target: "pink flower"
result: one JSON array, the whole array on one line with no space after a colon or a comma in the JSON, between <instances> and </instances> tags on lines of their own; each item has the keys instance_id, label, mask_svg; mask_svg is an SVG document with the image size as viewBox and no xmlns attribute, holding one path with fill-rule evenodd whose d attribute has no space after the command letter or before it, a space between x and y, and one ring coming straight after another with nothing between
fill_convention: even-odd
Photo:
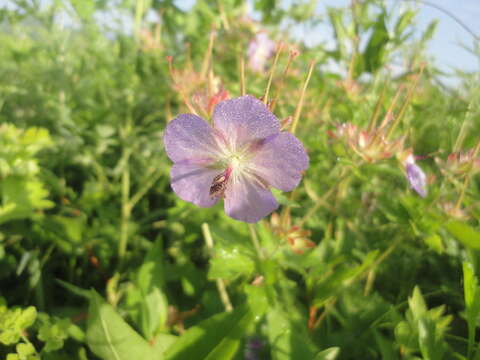
<instances>
[{"instance_id":1,"label":"pink flower","mask_svg":"<svg viewBox=\"0 0 480 360\"><path fill-rule=\"evenodd\" d=\"M252 96L248 95L220 102L216 107L213 114L213 127L200 117L192 114L183 114L178 116L167 125L164 137L164 142L167 154L174 163L171 172L171 186L175 193L182 199L201 207L212 207L220 198L224 198L225 213L235 219L251 223L256 222L276 209L279 205L270 190L270 186L285 191L291 191L298 185L302 177L302 172L308 168L309 160L302 143L293 135L287 132L280 132L280 123L264 104Z\"/></svg>"},{"instance_id":2,"label":"pink flower","mask_svg":"<svg viewBox=\"0 0 480 360\"><path fill-rule=\"evenodd\" d=\"M265 70L267 60L273 55L276 46L274 42L268 37L267 33L263 32L258 32L254 39L250 41L248 49L248 63L250 68L255 71L260 72Z\"/></svg>"}]
</instances>

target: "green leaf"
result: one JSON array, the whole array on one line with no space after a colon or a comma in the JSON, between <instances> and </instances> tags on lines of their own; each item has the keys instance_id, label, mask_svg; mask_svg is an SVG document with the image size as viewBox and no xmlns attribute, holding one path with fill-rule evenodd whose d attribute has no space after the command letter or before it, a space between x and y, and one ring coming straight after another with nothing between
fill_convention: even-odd
<instances>
[{"instance_id":1,"label":"green leaf","mask_svg":"<svg viewBox=\"0 0 480 360\"><path fill-rule=\"evenodd\" d=\"M431 319L426 317L422 317L418 322L419 338L419 343L421 352L425 360L441 360L443 356L444 350L443 343L437 340L437 328L435 322Z\"/></svg>"},{"instance_id":2,"label":"green leaf","mask_svg":"<svg viewBox=\"0 0 480 360\"><path fill-rule=\"evenodd\" d=\"M21 358L25 358L30 355L32 355L36 353L35 349L31 343L20 343L16 345L16 350L18 354Z\"/></svg>"},{"instance_id":3,"label":"green leaf","mask_svg":"<svg viewBox=\"0 0 480 360\"><path fill-rule=\"evenodd\" d=\"M227 280L233 280L241 276L250 276L255 269L255 262L246 254L236 247L230 247L226 248L221 248L215 251L215 255L210 261L210 268L207 276L211 279L215 279L219 278Z\"/></svg>"},{"instance_id":4,"label":"green leaf","mask_svg":"<svg viewBox=\"0 0 480 360\"><path fill-rule=\"evenodd\" d=\"M444 248L443 243L441 237L437 234L432 234L434 235L427 236L424 240L427 245L433 250L437 252L438 254L442 254L444 252Z\"/></svg>"},{"instance_id":5,"label":"green leaf","mask_svg":"<svg viewBox=\"0 0 480 360\"><path fill-rule=\"evenodd\" d=\"M375 340L378 346L381 353L381 359L386 360L397 360L398 356L395 347L395 342L390 339L383 336L380 332L375 329L373 329Z\"/></svg>"},{"instance_id":6,"label":"green leaf","mask_svg":"<svg viewBox=\"0 0 480 360\"><path fill-rule=\"evenodd\" d=\"M381 13L377 19L371 36L365 50L363 57L366 71L373 73L379 69L384 64L384 60L385 48L389 40L389 36L388 31L385 24L385 13Z\"/></svg>"},{"instance_id":7,"label":"green leaf","mask_svg":"<svg viewBox=\"0 0 480 360\"><path fill-rule=\"evenodd\" d=\"M60 279L56 279L57 282L63 287L67 290L76 295L86 299L90 299L91 297L91 293L90 291L74 285Z\"/></svg>"},{"instance_id":8,"label":"green leaf","mask_svg":"<svg viewBox=\"0 0 480 360\"><path fill-rule=\"evenodd\" d=\"M158 359L162 359L167 350L178 340L178 337L174 335L160 333L156 337L149 342L153 345L154 351L157 356L162 356Z\"/></svg>"},{"instance_id":9,"label":"green leaf","mask_svg":"<svg viewBox=\"0 0 480 360\"><path fill-rule=\"evenodd\" d=\"M315 356L314 360L335 360L340 353L340 348L338 347L332 347L322 351Z\"/></svg>"},{"instance_id":10,"label":"green leaf","mask_svg":"<svg viewBox=\"0 0 480 360\"><path fill-rule=\"evenodd\" d=\"M422 35L421 40L423 42L425 42L431 39L435 33L438 24L438 20L436 19L430 23L425 31Z\"/></svg>"},{"instance_id":11,"label":"green leaf","mask_svg":"<svg viewBox=\"0 0 480 360\"><path fill-rule=\"evenodd\" d=\"M416 14L416 12L412 10L407 10L403 12L403 13L399 18L396 23L394 32L396 37L400 38L407 27L412 24L414 18Z\"/></svg>"},{"instance_id":12,"label":"green leaf","mask_svg":"<svg viewBox=\"0 0 480 360\"><path fill-rule=\"evenodd\" d=\"M395 337L398 343L407 350L412 350L418 347L417 335L407 321L402 321L397 324L394 331Z\"/></svg>"},{"instance_id":13,"label":"green leaf","mask_svg":"<svg viewBox=\"0 0 480 360\"><path fill-rule=\"evenodd\" d=\"M466 309L466 318L468 326L468 350L469 358L472 353L475 339L475 333L477 325L477 320L480 313L480 289L478 285L478 280L474 273L473 266L467 262L463 262L464 288L464 298Z\"/></svg>"},{"instance_id":14,"label":"green leaf","mask_svg":"<svg viewBox=\"0 0 480 360\"><path fill-rule=\"evenodd\" d=\"M164 270L162 261L163 255L163 246L160 237L147 254L144 261L137 274L137 284L141 293L140 316L140 325L143 333L147 339L151 339L164 327L167 320L168 312L168 302L163 290L165 280L164 277Z\"/></svg>"},{"instance_id":15,"label":"green leaf","mask_svg":"<svg viewBox=\"0 0 480 360\"><path fill-rule=\"evenodd\" d=\"M0 206L0 224L10 220L26 218L31 216L36 209L45 209L53 207L54 203L46 199L48 192L44 187L42 183L33 179L28 179L22 176L12 176L7 177L0 182L0 188L2 199L2 206Z\"/></svg>"},{"instance_id":16,"label":"green leaf","mask_svg":"<svg viewBox=\"0 0 480 360\"><path fill-rule=\"evenodd\" d=\"M31 306L24 309L17 308L11 309L6 309L6 307L0 308L0 343L7 345L11 345L17 343L19 340L23 331L33 325L37 317L37 311L35 307Z\"/></svg>"},{"instance_id":17,"label":"green leaf","mask_svg":"<svg viewBox=\"0 0 480 360\"><path fill-rule=\"evenodd\" d=\"M409 297L408 301L409 305L410 308L415 318L418 319L422 316L427 312L427 307L420 290L418 286L415 286L412 297Z\"/></svg>"},{"instance_id":18,"label":"green leaf","mask_svg":"<svg viewBox=\"0 0 480 360\"><path fill-rule=\"evenodd\" d=\"M143 359L159 360L163 358L155 355L153 348L137 333L119 316L113 307L105 302L96 292L92 290L90 298L89 314L87 326L87 332L86 336L88 345L94 354L105 360L120 360Z\"/></svg>"},{"instance_id":19,"label":"green leaf","mask_svg":"<svg viewBox=\"0 0 480 360\"><path fill-rule=\"evenodd\" d=\"M307 331L298 325L293 323L290 316L282 310L277 308L272 308L267 312L268 332L269 341L271 348L271 355L273 360L307 359L313 359L316 352L313 346L309 341Z\"/></svg>"},{"instance_id":20,"label":"green leaf","mask_svg":"<svg viewBox=\"0 0 480 360\"><path fill-rule=\"evenodd\" d=\"M84 21L88 21L91 17L93 14L95 10L95 5L94 0L71 0L71 4L75 9L79 17Z\"/></svg>"},{"instance_id":21,"label":"green leaf","mask_svg":"<svg viewBox=\"0 0 480 360\"><path fill-rule=\"evenodd\" d=\"M447 223L445 227L448 231L452 235L465 246L476 250L480 250L480 233L472 228L468 225L464 223L459 221L454 220Z\"/></svg>"},{"instance_id":22,"label":"green leaf","mask_svg":"<svg viewBox=\"0 0 480 360\"><path fill-rule=\"evenodd\" d=\"M328 13L329 19L334 31L334 36L335 36L338 55L338 59L343 59L347 56L347 52L346 45L348 41L350 30L345 26L343 16L343 12L338 9L334 8L328 8Z\"/></svg>"},{"instance_id":23,"label":"green leaf","mask_svg":"<svg viewBox=\"0 0 480 360\"><path fill-rule=\"evenodd\" d=\"M69 319L62 319L50 318L43 322L42 326L38 329L38 337L41 341L45 342L45 346L43 347L42 351L49 352L57 350L63 347L65 339L69 338L68 337L68 330L71 324Z\"/></svg>"},{"instance_id":24,"label":"green leaf","mask_svg":"<svg viewBox=\"0 0 480 360\"><path fill-rule=\"evenodd\" d=\"M166 359L171 360L193 359L214 360L218 359L227 360L233 358L247 329L253 323L253 314L248 307L243 306L230 313L224 313L218 314L188 329L166 353Z\"/></svg>"}]
</instances>

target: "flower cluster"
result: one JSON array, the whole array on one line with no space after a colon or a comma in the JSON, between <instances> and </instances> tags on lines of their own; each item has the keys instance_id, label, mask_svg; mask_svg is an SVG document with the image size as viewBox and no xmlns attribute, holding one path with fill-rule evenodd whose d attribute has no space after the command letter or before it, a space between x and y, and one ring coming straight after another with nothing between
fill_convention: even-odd
<instances>
[{"instance_id":1,"label":"flower cluster","mask_svg":"<svg viewBox=\"0 0 480 360\"><path fill-rule=\"evenodd\" d=\"M356 125L349 123L345 123L337 126L335 131L329 132L332 138L345 140L347 145L365 161L371 163L397 156L405 170L407 180L411 188L417 192L422 197L426 197L427 193L427 177L421 168L416 164L412 149L404 149L404 138L402 137L394 141L389 141L386 136L384 127L374 128L367 130L361 130Z\"/></svg>"},{"instance_id":2,"label":"flower cluster","mask_svg":"<svg viewBox=\"0 0 480 360\"><path fill-rule=\"evenodd\" d=\"M480 157L476 156L475 149L471 149L464 152L455 152L449 155L446 161L436 158L436 161L442 171L455 175L464 175L468 173L474 174L480 170Z\"/></svg>"},{"instance_id":3,"label":"flower cluster","mask_svg":"<svg viewBox=\"0 0 480 360\"><path fill-rule=\"evenodd\" d=\"M359 129L356 125L349 123L344 123L337 126L335 130L330 132L330 136L333 138L345 140L349 147L356 153L366 161L371 163L389 158L393 156L403 149L404 142L404 138L400 138L394 141L388 141L384 133L383 128L375 128L371 130L365 130Z\"/></svg>"},{"instance_id":4,"label":"flower cluster","mask_svg":"<svg viewBox=\"0 0 480 360\"><path fill-rule=\"evenodd\" d=\"M293 134L280 131L280 123L264 104L252 96L248 95L218 103L213 112L213 126L195 114L183 114L178 116L167 125L164 137L165 148L168 156L174 163L171 170L171 184L174 191L180 198L201 207L210 207L223 198L226 213L232 218L251 223L256 222L276 209L278 204L270 189L274 187L283 191L291 191L298 185L309 164L309 158L302 144Z\"/></svg>"},{"instance_id":5,"label":"flower cluster","mask_svg":"<svg viewBox=\"0 0 480 360\"><path fill-rule=\"evenodd\" d=\"M298 254L302 254L308 249L310 249L316 246L314 242L310 240L311 232L307 230L303 230L300 226L291 226L291 217L288 213L281 217L277 213L273 213L270 220L270 227L272 230L272 232L281 238L286 239L292 251Z\"/></svg>"}]
</instances>

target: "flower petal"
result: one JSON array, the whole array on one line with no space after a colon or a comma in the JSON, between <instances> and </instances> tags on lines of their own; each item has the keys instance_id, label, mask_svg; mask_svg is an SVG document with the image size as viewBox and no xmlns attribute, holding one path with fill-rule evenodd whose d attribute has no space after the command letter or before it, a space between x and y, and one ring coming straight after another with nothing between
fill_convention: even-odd
<instances>
[{"instance_id":1,"label":"flower petal","mask_svg":"<svg viewBox=\"0 0 480 360\"><path fill-rule=\"evenodd\" d=\"M167 124L164 136L164 143L167 155L172 161L177 162L195 159L210 159L219 153L218 147L213 128L204 120L198 116L191 114L183 114L178 116Z\"/></svg>"},{"instance_id":2,"label":"flower petal","mask_svg":"<svg viewBox=\"0 0 480 360\"><path fill-rule=\"evenodd\" d=\"M427 193L427 188L426 175L420 167L414 163L407 163L406 166L407 178L410 185L421 197L426 197Z\"/></svg>"},{"instance_id":3,"label":"flower petal","mask_svg":"<svg viewBox=\"0 0 480 360\"><path fill-rule=\"evenodd\" d=\"M222 133L228 141L233 151L242 148L245 144L263 139L271 135L279 133L280 129L280 123L274 114L272 114L264 104L253 96L248 95L237 98L226 100L219 103L216 107L213 114L214 127Z\"/></svg>"},{"instance_id":4,"label":"flower petal","mask_svg":"<svg viewBox=\"0 0 480 360\"><path fill-rule=\"evenodd\" d=\"M210 197L210 188L214 177L218 175L219 171L205 167L205 164L183 162L181 163L175 163L171 169L171 186L175 193L182 199L192 203L200 207L212 207L219 199Z\"/></svg>"},{"instance_id":5,"label":"flower petal","mask_svg":"<svg viewBox=\"0 0 480 360\"><path fill-rule=\"evenodd\" d=\"M302 144L293 134L287 132L283 132L278 135L270 137L262 144L254 158L252 158L249 167L250 170L263 179L270 185L283 191L290 191L297 187L302 177L302 172L308 168L309 164L309 158Z\"/></svg>"},{"instance_id":6,"label":"flower petal","mask_svg":"<svg viewBox=\"0 0 480 360\"><path fill-rule=\"evenodd\" d=\"M235 219L249 223L255 223L278 208L278 204L270 190L253 177L237 176L231 179L231 183L226 188L224 201L225 211L229 216Z\"/></svg>"}]
</instances>

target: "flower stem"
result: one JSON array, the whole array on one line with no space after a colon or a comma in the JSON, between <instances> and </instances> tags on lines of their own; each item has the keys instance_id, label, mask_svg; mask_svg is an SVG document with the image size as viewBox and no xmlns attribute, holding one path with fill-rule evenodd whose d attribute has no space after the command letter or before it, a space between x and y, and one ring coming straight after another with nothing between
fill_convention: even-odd
<instances>
[{"instance_id":1,"label":"flower stem","mask_svg":"<svg viewBox=\"0 0 480 360\"><path fill-rule=\"evenodd\" d=\"M417 87L425 66L422 64L419 72L415 79L413 84L410 88L408 92L404 103L397 117L389 129L386 135L386 139L389 139L398 125L402 119L406 112L407 107L410 103L413 94Z\"/></svg>"},{"instance_id":2,"label":"flower stem","mask_svg":"<svg viewBox=\"0 0 480 360\"><path fill-rule=\"evenodd\" d=\"M126 252L129 233L129 224L131 211L130 200L130 169L129 162L132 151L131 149L130 136L132 128L132 114L131 112L133 100L130 96L127 100L130 112L122 129L121 128L122 146L122 155L119 162L123 165L121 176L121 208L120 231L120 237L118 250L119 266L122 266Z\"/></svg>"},{"instance_id":3,"label":"flower stem","mask_svg":"<svg viewBox=\"0 0 480 360\"><path fill-rule=\"evenodd\" d=\"M464 118L462 125L456 140L453 148L453 152L457 152L461 150L460 149L467 134L467 131L471 122L470 120L473 116L472 117L473 112L472 108L474 107L473 102L474 101L471 101L468 106L467 110L466 115Z\"/></svg>"},{"instance_id":4,"label":"flower stem","mask_svg":"<svg viewBox=\"0 0 480 360\"><path fill-rule=\"evenodd\" d=\"M229 312L233 311L233 307L230 300L225 284L223 279L218 278L220 279L216 279L216 285L222 302L226 311ZM208 249L211 251L213 250L213 239L209 227L208 223L203 223L201 227L204 239Z\"/></svg>"},{"instance_id":5,"label":"flower stem","mask_svg":"<svg viewBox=\"0 0 480 360\"><path fill-rule=\"evenodd\" d=\"M215 36L215 28L213 25L212 28L210 32L208 48L203 62L202 65L200 76L201 79L205 79L207 75L209 69L211 65L211 61Z\"/></svg>"},{"instance_id":6,"label":"flower stem","mask_svg":"<svg viewBox=\"0 0 480 360\"><path fill-rule=\"evenodd\" d=\"M459 198L458 199L455 207L458 211L459 210L464 198L466 190L468 187L470 180L470 173L477 156L480 151L480 140L479 142L474 149L472 156L470 161L469 168L466 174L465 173L464 181Z\"/></svg>"},{"instance_id":7,"label":"flower stem","mask_svg":"<svg viewBox=\"0 0 480 360\"><path fill-rule=\"evenodd\" d=\"M258 256L261 261L265 260L265 256L260 245L258 237L255 231L254 225L249 223L248 225L250 234L250 237L254 246Z\"/></svg>"},{"instance_id":8,"label":"flower stem","mask_svg":"<svg viewBox=\"0 0 480 360\"><path fill-rule=\"evenodd\" d=\"M126 253L127 244L128 240L128 224L130 219L131 209L129 201L130 191L130 175L128 161L127 157L127 161L122 172L121 185L121 204L122 202L121 211L121 229L119 246L118 253L119 258L121 263Z\"/></svg>"},{"instance_id":9,"label":"flower stem","mask_svg":"<svg viewBox=\"0 0 480 360\"><path fill-rule=\"evenodd\" d=\"M296 51L291 50L290 53L287 64L282 75L281 80L281 81L276 92L276 94L271 104L270 110L273 112L279 97L283 88L285 84L285 81L288 75L290 68L291 65L294 59L298 56L298 52Z\"/></svg>"},{"instance_id":10,"label":"flower stem","mask_svg":"<svg viewBox=\"0 0 480 360\"><path fill-rule=\"evenodd\" d=\"M241 55L240 60L240 90L241 96L244 96L246 94L245 79L245 60L243 55Z\"/></svg>"},{"instance_id":11,"label":"flower stem","mask_svg":"<svg viewBox=\"0 0 480 360\"><path fill-rule=\"evenodd\" d=\"M302 89L299 101L297 105L292 123L291 129L291 133L294 134L296 130L298 123L299 117L300 117L304 102L305 93L312 75L315 64L315 61L312 60L310 64L309 70L305 81Z\"/></svg>"},{"instance_id":12,"label":"flower stem","mask_svg":"<svg viewBox=\"0 0 480 360\"><path fill-rule=\"evenodd\" d=\"M274 60L270 73L270 74L265 92L263 99L264 104L267 105L268 101L269 93L274 74L279 57L283 49L284 45L283 43L280 43L277 48L276 54Z\"/></svg>"},{"instance_id":13,"label":"flower stem","mask_svg":"<svg viewBox=\"0 0 480 360\"><path fill-rule=\"evenodd\" d=\"M305 216L298 222L297 226L302 227L307 220L308 219L315 214L318 209L323 205L328 206L327 199L339 189L341 185L348 182L352 173L344 170L340 176L340 178L337 183L336 186L332 186L324 195L316 200L314 206L308 210Z\"/></svg>"}]
</instances>

